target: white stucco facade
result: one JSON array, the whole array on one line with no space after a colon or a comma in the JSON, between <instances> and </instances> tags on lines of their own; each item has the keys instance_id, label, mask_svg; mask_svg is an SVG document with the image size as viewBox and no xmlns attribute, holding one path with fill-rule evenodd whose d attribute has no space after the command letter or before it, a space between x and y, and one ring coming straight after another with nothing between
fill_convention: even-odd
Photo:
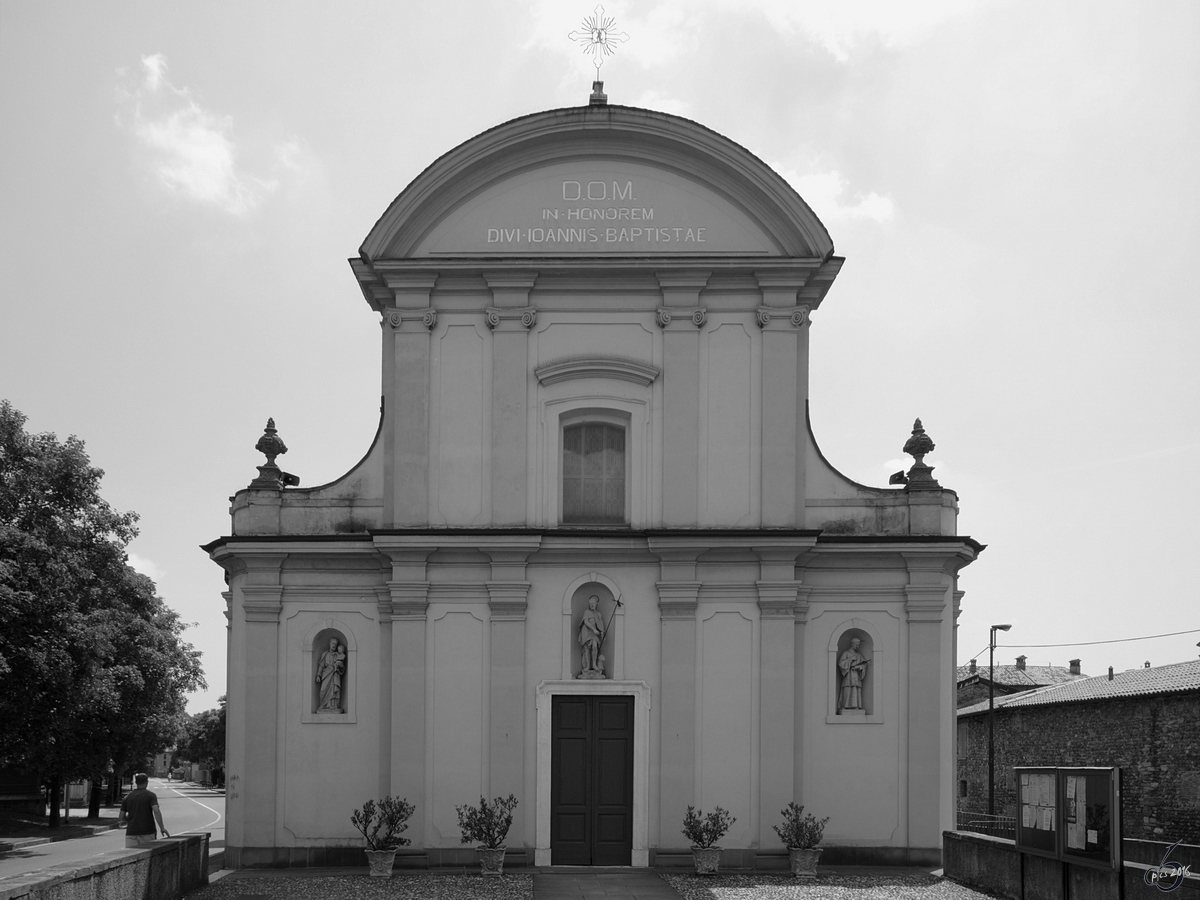
<instances>
[{"instance_id":1,"label":"white stucco facade","mask_svg":"<svg viewBox=\"0 0 1200 900\"><path fill-rule=\"evenodd\" d=\"M942 830L953 826L955 622L959 572L983 547L956 532L957 496L932 482L873 489L844 478L821 455L807 422L809 331L842 262L820 221L786 182L746 150L691 121L635 108L594 106L528 115L481 134L436 161L389 206L350 263L382 338L382 416L373 447L344 477L317 488L282 488L268 472L233 498L231 533L205 548L227 573L229 630L227 844L233 865L317 864L338 859L336 848L361 846L349 813L366 799L394 793L416 804L409 861L434 865L463 859L454 806L511 792L521 800L508 845L530 863L551 864L551 701L557 696L618 695L632 697L631 864L669 863L688 849L680 828L685 807L726 807L738 818L723 842L730 865L761 865L784 854L772 827L789 800L826 817L827 860L921 863L938 857ZM582 424L610 426L623 442L605 491L623 521L573 522L566 430ZM592 594L612 624L605 639L605 680L580 681L578 622ZM861 713L838 711L837 657L855 635L870 661ZM347 649L341 712L316 710L316 660L332 635Z\"/></svg>"}]
</instances>

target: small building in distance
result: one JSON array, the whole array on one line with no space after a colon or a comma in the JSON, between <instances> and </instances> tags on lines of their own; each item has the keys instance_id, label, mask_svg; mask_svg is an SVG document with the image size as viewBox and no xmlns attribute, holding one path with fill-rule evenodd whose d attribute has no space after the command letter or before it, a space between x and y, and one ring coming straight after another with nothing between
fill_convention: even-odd
<instances>
[{"instance_id":1,"label":"small building in distance","mask_svg":"<svg viewBox=\"0 0 1200 900\"><path fill-rule=\"evenodd\" d=\"M994 693L997 697L1068 682L1089 677L1081 672L1081 659L1070 660L1069 667L1027 665L1027 657L1023 655L1017 657L1014 665L977 666L977 661L973 658L967 666L957 666L957 707L961 709L989 696L989 681L994 677ZM994 676L989 673L994 670Z\"/></svg>"},{"instance_id":2,"label":"small building in distance","mask_svg":"<svg viewBox=\"0 0 1200 900\"><path fill-rule=\"evenodd\" d=\"M1015 816L1016 802L1013 768L1020 766L1119 766L1122 770L1122 812L1124 837L1200 845L1200 660L1077 679L995 699L994 725L996 813ZM958 709L958 738L959 818L987 811L988 704L986 700Z\"/></svg>"}]
</instances>

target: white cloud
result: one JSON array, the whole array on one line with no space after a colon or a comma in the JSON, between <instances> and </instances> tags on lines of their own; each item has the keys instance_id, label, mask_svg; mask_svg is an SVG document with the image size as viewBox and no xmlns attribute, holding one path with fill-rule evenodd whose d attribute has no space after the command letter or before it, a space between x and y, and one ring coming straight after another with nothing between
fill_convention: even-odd
<instances>
[{"instance_id":1,"label":"white cloud","mask_svg":"<svg viewBox=\"0 0 1200 900\"><path fill-rule=\"evenodd\" d=\"M895 216L895 205L890 197L873 192L848 194L846 181L838 171L812 172L802 175L776 167L779 172L792 185L822 221L845 220L867 220L879 223L889 222Z\"/></svg>"},{"instance_id":2,"label":"white cloud","mask_svg":"<svg viewBox=\"0 0 1200 900\"><path fill-rule=\"evenodd\" d=\"M716 5L735 10L753 9L759 11L778 29L802 31L816 39L837 61L846 62L863 38L879 40L886 47L904 46L919 40L944 22L962 13L978 8L982 4L976 0L923 0L919 3L900 3L895 0L853 0L849 2L831 3L826 0L709 0Z\"/></svg>"},{"instance_id":3,"label":"white cloud","mask_svg":"<svg viewBox=\"0 0 1200 900\"><path fill-rule=\"evenodd\" d=\"M149 559L132 552L127 553L128 564L135 570L157 582L161 579L163 572L161 568L155 563Z\"/></svg>"},{"instance_id":4,"label":"white cloud","mask_svg":"<svg viewBox=\"0 0 1200 900\"><path fill-rule=\"evenodd\" d=\"M135 87L123 91L122 96L130 113L129 127L148 152L148 161L160 185L173 195L238 216L248 215L281 184L277 177L260 177L245 171L238 163L238 147L234 140L232 117L220 115L198 104L188 88L176 88L167 78L167 60L160 52L141 58L141 80ZM300 169L302 155L298 142L292 140L276 147L275 166L294 171Z\"/></svg>"},{"instance_id":5,"label":"white cloud","mask_svg":"<svg viewBox=\"0 0 1200 900\"><path fill-rule=\"evenodd\" d=\"M632 102L633 106L671 114L687 118L694 117L690 104L683 100L671 97L654 90L647 90Z\"/></svg>"}]
</instances>

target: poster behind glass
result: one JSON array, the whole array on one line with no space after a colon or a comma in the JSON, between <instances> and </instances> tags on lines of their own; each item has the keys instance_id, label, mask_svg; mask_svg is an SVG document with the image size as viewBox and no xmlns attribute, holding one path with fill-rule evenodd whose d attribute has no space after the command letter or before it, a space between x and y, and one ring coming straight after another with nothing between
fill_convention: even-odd
<instances>
[{"instance_id":1,"label":"poster behind glass","mask_svg":"<svg viewBox=\"0 0 1200 900\"><path fill-rule=\"evenodd\" d=\"M1107 868L1120 868L1121 857L1120 768L1079 767L1058 769L1059 788L1062 801L1061 858L1072 863L1081 863Z\"/></svg>"},{"instance_id":2,"label":"poster behind glass","mask_svg":"<svg viewBox=\"0 0 1200 900\"><path fill-rule=\"evenodd\" d=\"M1058 799L1056 767L1018 767L1014 769L1017 790L1016 843L1019 850L1052 858L1059 858L1058 833Z\"/></svg>"}]
</instances>

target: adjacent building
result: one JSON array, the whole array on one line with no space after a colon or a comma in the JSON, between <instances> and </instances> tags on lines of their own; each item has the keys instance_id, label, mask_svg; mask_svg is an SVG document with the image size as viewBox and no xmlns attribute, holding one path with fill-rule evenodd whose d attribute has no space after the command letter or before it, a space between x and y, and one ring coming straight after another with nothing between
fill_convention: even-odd
<instances>
[{"instance_id":1,"label":"adjacent building","mask_svg":"<svg viewBox=\"0 0 1200 900\"><path fill-rule=\"evenodd\" d=\"M1068 667L1027 665L1027 656L1021 655L1016 658L1015 664L980 667L974 658L965 666L957 667L957 704L960 708L974 703L991 695L1002 696L1088 677L1081 672L1081 659L1070 660Z\"/></svg>"},{"instance_id":2,"label":"adjacent building","mask_svg":"<svg viewBox=\"0 0 1200 900\"><path fill-rule=\"evenodd\" d=\"M1200 659L1186 662L1081 679L997 698L994 707L996 814L1014 816L1016 808L1013 766L1120 766L1122 770L1122 812L1124 837L1200 845ZM986 700L959 709L959 805L965 821L973 813L986 813L988 800L988 704Z\"/></svg>"},{"instance_id":3,"label":"adjacent building","mask_svg":"<svg viewBox=\"0 0 1200 900\"><path fill-rule=\"evenodd\" d=\"M687 806L729 808L737 821L723 842L729 866L781 862L785 854L772 828L789 800L829 819L827 860L934 863L954 818L955 621L962 596L957 575L984 547L956 530L958 499L922 460L934 445L919 422L880 458L904 446L916 459L904 485L871 488L841 475L820 452L808 418L810 330L843 263L824 225L788 183L745 148L691 120L607 103L598 95L589 106L526 115L478 135L439 158L386 207L350 265L369 314L380 326L382 395L378 435L362 459L331 484L300 488L274 461L286 449L272 422L258 445L268 458L255 481L232 497L232 531L204 548L226 573L229 629L227 855L233 866L340 863L361 845L349 816L365 799L397 794L416 804L406 864L465 862L454 806L511 792L521 801L507 842L514 861L645 866L687 857L681 823Z\"/></svg>"}]
</instances>

